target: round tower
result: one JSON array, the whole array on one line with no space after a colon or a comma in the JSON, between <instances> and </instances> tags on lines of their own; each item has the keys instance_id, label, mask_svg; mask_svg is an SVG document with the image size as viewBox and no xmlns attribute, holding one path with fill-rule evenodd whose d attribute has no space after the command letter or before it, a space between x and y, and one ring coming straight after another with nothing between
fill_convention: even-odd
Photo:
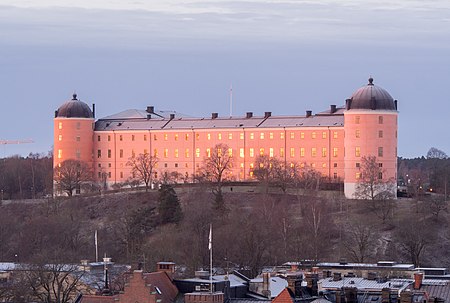
<instances>
[{"instance_id":1,"label":"round tower","mask_svg":"<svg viewBox=\"0 0 450 303\"><path fill-rule=\"evenodd\" d=\"M77 95L73 93L73 98L67 101L55 111L54 126L54 168L60 165L66 160L72 159L84 162L91 167L93 162L93 142L94 114L87 104L77 99Z\"/></svg>"},{"instance_id":2,"label":"round tower","mask_svg":"<svg viewBox=\"0 0 450 303\"><path fill-rule=\"evenodd\" d=\"M397 163L397 119L398 115L397 106L397 101L393 99L389 93L381 87L374 85L372 77L370 78L368 84L355 91L350 98L346 100L346 108L344 112L344 127L345 135L344 144L345 148L344 163L344 190L346 198L354 198L358 196L356 193L358 183L363 181L363 158L375 157L377 169L375 181L384 184L392 196L396 197Z\"/></svg>"}]
</instances>

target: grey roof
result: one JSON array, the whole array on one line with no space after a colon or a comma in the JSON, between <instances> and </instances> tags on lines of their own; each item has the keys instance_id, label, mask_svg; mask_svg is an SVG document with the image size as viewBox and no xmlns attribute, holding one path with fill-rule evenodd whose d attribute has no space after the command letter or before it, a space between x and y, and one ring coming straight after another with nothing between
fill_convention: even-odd
<instances>
[{"instance_id":1,"label":"grey roof","mask_svg":"<svg viewBox=\"0 0 450 303\"><path fill-rule=\"evenodd\" d=\"M276 297L277 296L288 286L288 282L284 279L279 277L270 277L269 280L269 289L272 297ZM260 278L255 278L250 280L250 283L263 283L263 279L262 277Z\"/></svg>"},{"instance_id":2,"label":"grey roof","mask_svg":"<svg viewBox=\"0 0 450 303\"><path fill-rule=\"evenodd\" d=\"M370 280L363 278L354 277L350 278L349 277L345 277L340 280L334 282L333 278L328 278L319 280L319 288L328 289L339 289L343 287L353 287L359 290L380 290L380 291L384 288L401 289L411 284L411 280L407 280L403 279L401 280L393 279L388 281L380 282L376 280Z\"/></svg>"},{"instance_id":3,"label":"grey roof","mask_svg":"<svg viewBox=\"0 0 450 303\"><path fill-rule=\"evenodd\" d=\"M373 80L371 77L368 84L360 88L354 92L350 98L351 102L349 102L347 108L348 110L355 109L361 109L384 110L396 110L394 100L390 94L384 89L380 87L373 84Z\"/></svg>"},{"instance_id":4,"label":"grey roof","mask_svg":"<svg viewBox=\"0 0 450 303\"><path fill-rule=\"evenodd\" d=\"M176 117L173 119L168 118L152 117L148 119L141 116L142 112L135 110L128 110L115 115L110 116L97 120L95 128L97 131L128 130L158 130L162 129L171 130L208 129L224 129L247 128L273 128L286 127L286 128L319 126L328 127L342 127L344 123L344 117L341 110L332 115L313 115L309 117L301 116L271 116L267 118L263 116L247 118L243 117L214 118L200 118Z\"/></svg>"},{"instance_id":5,"label":"grey roof","mask_svg":"<svg viewBox=\"0 0 450 303\"><path fill-rule=\"evenodd\" d=\"M77 99L77 95L73 93L73 97L71 100L67 101L62 105L60 106L56 112L56 117L77 118L94 118L93 113L90 108L87 104Z\"/></svg>"}]
</instances>

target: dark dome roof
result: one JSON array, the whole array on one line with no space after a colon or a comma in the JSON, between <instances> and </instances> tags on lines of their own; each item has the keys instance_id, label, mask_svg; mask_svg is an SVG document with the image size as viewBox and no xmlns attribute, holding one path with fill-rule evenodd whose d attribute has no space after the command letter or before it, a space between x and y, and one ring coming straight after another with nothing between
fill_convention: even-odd
<instances>
[{"instance_id":1,"label":"dark dome roof","mask_svg":"<svg viewBox=\"0 0 450 303\"><path fill-rule=\"evenodd\" d=\"M59 107L56 113L56 117L77 118L93 118L93 114L90 108L87 104L83 102L78 100L76 94L73 94L73 96L72 100L67 101L62 105Z\"/></svg>"},{"instance_id":2,"label":"dark dome roof","mask_svg":"<svg viewBox=\"0 0 450 303\"><path fill-rule=\"evenodd\" d=\"M397 110L396 107L395 102L391 95L384 89L380 87L373 84L373 78L369 78L369 82L367 85L360 88L354 92L349 100L347 100L346 109L360 109L383 110Z\"/></svg>"}]
</instances>

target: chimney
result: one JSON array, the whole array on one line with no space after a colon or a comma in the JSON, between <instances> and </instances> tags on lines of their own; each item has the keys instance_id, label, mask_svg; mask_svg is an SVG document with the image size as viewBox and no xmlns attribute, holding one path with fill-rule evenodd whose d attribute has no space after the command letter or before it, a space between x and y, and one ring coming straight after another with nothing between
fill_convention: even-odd
<instances>
[{"instance_id":1,"label":"chimney","mask_svg":"<svg viewBox=\"0 0 450 303\"><path fill-rule=\"evenodd\" d=\"M382 290L382 294L381 303L390 303L391 299L390 301L390 289L388 288L383 288Z\"/></svg>"},{"instance_id":2,"label":"chimney","mask_svg":"<svg viewBox=\"0 0 450 303\"><path fill-rule=\"evenodd\" d=\"M95 118L95 103L93 103L92 106L93 118Z\"/></svg>"},{"instance_id":3,"label":"chimney","mask_svg":"<svg viewBox=\"0 0 450 303\"><path fill-rule=\"evenodd\" d=\"M58 114L58 110L55 110L55 118L57 118Z\"/></svg>"},{"instance_id":4,"label":"chimney","mask_svg":"<svg viewBox=\"0 0 450 303\"><path fill-rule=\"evenodd\" d=\"M266 118L266 119L270 117L271 116L271 112L265 112L264 118Z\"/></svg>"},{"instance_id":5,"label":"chimney","mask_svg":"<svg viewBox=\"0 0 450 303\"><path fill-rule=\"evenodd\" d=\"M312 116L312 111L311 110L307 110L306 113L306 117L308 117Z\"/></svg>"},{"instance_id":6,"label":"chimney","mask_svg":"<svg viewBox=\"0 0 450 303\"><path fill-rule=\"evenodd\" d=\"M172 113L172 115L171 113L169 117L170 119L171 120L175 119L175 114Z\"/></svg>"},{"instance_id":7,"label":"chimney","mask_svg":"<svg viewBox=\"0 0 450 303\"><path fill-rule=\"evenodd\" d=\"M398 110L398 101L396 100L394 100L395 109Z\"/></svg>"},{"instance_id":8,"label":"chimney","mask_svg":"<svg viewBox=\"0 0 450 303\"><path fill-rule=\"evenodd\" d=\"M151 118L151 114L147 114L147 120L150 120Z\"/></svg>"},{"instance_id":9,"label":"chimney","mask_svg":"<svg viewBox=\"0 0 450 303\"><path fill-rule=\"evenodd\" d=\"M331 276L331 271L329 270L324 270L322 273L323 278L330 278Z\"/></svg>"},{"instance_id":10,"label":"chimney","mask_svg":"<svg viewBox=\"0 0 450 303\"><path fill-rule=\"evenodd\" d=\"M175 272L175 265L177 265L173 262L157 262L157 272L164 272L168 275L170 279L172 279Z\"/></svg>"},{"instance_id":11,"label":"chimney","mask_svg":"<svg viewBox=\"0 0 450 303\"><path fill-rule=\"evenodd\" d=\"M270 299L271 298L270 287L270 273L264 273L262 274L263 278L262 295Z\"/></svg>"},{"instance_id":12,"label":"chimney","mask_svg":"<svg viewBox=\"0 0 450 303\"><path fill-rule=\"evenodd\" d=\"M251 112L247 112L246 114L246 118L252 118L253 117L253 113Z\"/></svg>"},{"instance_id":13,"label":"chimney","mask_svg":"<svg viewBox=\"0 0 450 303\"><path fill-rule=\"evenodd\" d=\"M366 279L371 280L376 280L377 276L378 275L374 272L368 272L368 278Z\"/></svg>"},{"instance_id":14,"label":"chimney","mask_svg":"<svg viewBox=\"0 0 450 303\"><path fill-rule=\"evenodd\" d=\"M339 272L334 272L333 275L333 281L340 281L341 279L341 273Z\"/></svg>"},{"instance_id":15,"label":"chimney","mask_svg":"<svg viewBox=\"0 0 450 303\"><path fill-rule=\"evenodd\" d=\"M411 303L412 301L412 294L410 290L408 288L400 293L400 303Z\"/></svg>"},{"instance_id":16,"label":"chimney","mask_svg":"<svg viewBox=\"0 0 450 303\"><path fill-rule=\"evenodd\" d=\"M298 264L292 263L291 266L291 271L294 272L298 271Z\"/></svg>"},{"instance_id":17,"label":"chimney","mask_svg":"<svg viewBox=\"0 0 450 303\"><path fill-rule=\"evenodd\" d=\"M347 110L351 109L352 99L346 99L346 110Z\"/></svg>"},{"instance_id":18,"label":"chimney","mask_svg":"<svg viewBox=\"0 0 450 303\"><path fill-rule=\"evenodd\" d=\"M417 272L415 273L414 274L414 289L416 290L420 289L423 279L423 275L425 275L421 272Z\"/></svg>"},{"instance_id":19,"label":"chimney","mask_svg":"<svg viewBox=\"0 0 450 303\"><path fill-rule=\"evenodd\" d=\"M330 113L332 114L336 112L337 110L336 105L330 105Z\"/></svg>"},{"instance_id":20,"label":"chimney","mask_svg":"<svg viewBox=\"0 0 450 303\"><path fill-rule=\"evenodd\" d=\"M215 119L218 118L218 113L212 113L211 115L211 119Z\"/></svg>"},{"instance_id":21,"label":"chimney","mask_svg":"<svg viewBox=\"0 0 450 303\"><path fill-rule=\"evenodd\" d=\"M154 106L147 106L147 107L146 111L151 114L155 113L154 112Z\"/></svg>"},{"instance_id":22,"label":"chimney","mask_svg":"<svg viewBox=\"0 0 450 303\"><path fill-rule=\"evenodd\" d=\"M344 290L345 295L346 303L357 303L357 288L355 287L346 287Z\"/></svg>"}]
</instances>

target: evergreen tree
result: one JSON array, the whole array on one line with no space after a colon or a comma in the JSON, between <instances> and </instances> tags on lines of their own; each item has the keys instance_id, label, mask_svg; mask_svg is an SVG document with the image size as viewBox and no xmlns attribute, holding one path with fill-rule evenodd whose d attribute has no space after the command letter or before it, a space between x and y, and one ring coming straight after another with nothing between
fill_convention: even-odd
<instances>
[{"instance_id":1,"label":"evergreen tree","mask_svg":"<svg viewBox=\"0 0 450 303\"><path fill-rule=\"evenodd\" d=\"M180 222L183 216L181 207L179 199L173 187L167 184L163 184L159 191L159 199L158 197L159 205L159 216L161 224L172 223L176 223Z\"/></svg>"}]
</instances>

